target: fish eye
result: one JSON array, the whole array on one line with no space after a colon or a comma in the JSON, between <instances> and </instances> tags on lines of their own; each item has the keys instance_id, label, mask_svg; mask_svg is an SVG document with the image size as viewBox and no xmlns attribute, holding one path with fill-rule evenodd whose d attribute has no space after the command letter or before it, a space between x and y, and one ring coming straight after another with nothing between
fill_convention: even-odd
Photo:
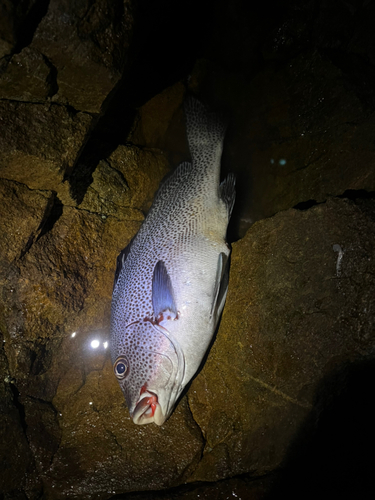
<instances>
[{"instance_id":1,"label":"fish eye","mask_svg":"<svg viewBox=\"0 0 375 500\"><path fill-rule=\"evenodd\" d=\"M114 372L117 378L120 380L124 379L127 375L129 370L129 366L128 362L125 357L121 357L116 360L116 361L114 365Z\"/></svg>"}]
</instances>

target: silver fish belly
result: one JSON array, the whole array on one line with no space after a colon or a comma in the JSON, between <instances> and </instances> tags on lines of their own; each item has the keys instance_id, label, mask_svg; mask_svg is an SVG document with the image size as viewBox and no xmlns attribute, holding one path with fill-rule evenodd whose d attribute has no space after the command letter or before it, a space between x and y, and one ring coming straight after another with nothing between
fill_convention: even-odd
<instances>
[{"instance_id":1,"label":"silver fish belly","mask_svg":"<svg viewBox=\"0 0 375 500\"><path fill-rule=\"evenodd\" d=\"M221 120L197 100L189 98L185 104L187 134L192 163L183 163L161 184L149 213L139 231L128 246L118 255L111 311L111 356L115 375L124 394L131 417L136 424L156 423L161 426L170 415L183 389L195 374L211 341L224 304L228 285L228 260L230 249L225 240L227 227L235 199L235 177L230 174L220 185L220 165L225 129Z\"/></svg>"}]
</instances>

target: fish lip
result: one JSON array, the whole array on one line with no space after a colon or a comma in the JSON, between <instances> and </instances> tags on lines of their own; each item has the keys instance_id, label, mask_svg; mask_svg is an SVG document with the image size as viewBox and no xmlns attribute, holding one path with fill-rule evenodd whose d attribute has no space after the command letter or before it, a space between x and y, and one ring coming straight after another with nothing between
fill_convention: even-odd
<instances>
[{"instance_id":1,"label":"fish lip","mask_svg":"<svg viewBox=\"0 0 375 500\"><path fill-rule=\"evenodd\" d=\"M142 425L154 422L156 424L160 426L165 422L167 416L163 415L163 412L159 403L157 394L151 391L147 390L142 393L136 406L134 410L131 415L134 423L138 425ZM151 406L151 405L153 405L153 410Z\"/></svg>"}]
</instances>

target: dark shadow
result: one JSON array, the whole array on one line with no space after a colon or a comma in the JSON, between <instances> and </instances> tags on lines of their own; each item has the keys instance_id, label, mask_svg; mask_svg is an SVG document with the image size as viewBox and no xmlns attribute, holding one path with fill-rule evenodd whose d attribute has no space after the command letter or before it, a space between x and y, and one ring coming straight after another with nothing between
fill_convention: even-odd
<instances>
[{"instance_id":1,"label":"dark shadow","mask_svg":"<svg viewBox=\"0 0 375 500\"><path fill-rule=\"evenodd\" d=\"M338 196L338 198L344 198L349 199L355 201L360 200L375 199L375 191L369 191L362 189L358 190L348 189L343 194Z\"/></svg>"},{"instance_id":2,"label":"dark shadow","mask_svg":"<svg viewBox=\"0 0 375 500\"><path fill-rule=\"evenodd\" d=\"M54 192L48 204L45 215L40 225L40 232L37 237L35 241L36 242L44 235L52 230L52 229L61 216L63 212L63 204L59 198L58 198Z\"/></svg>"},{"instance_id":3,"label":"dark shadow","mask_svg":"<svg viewBox=\"0 0 375 500\"><path fill-rule=\"evenodd\" d=\"M301 202L300 202L293 207L294 209L303 211L306 210L307 210L319 204L317 201L312 199L313 200L309 200Z\"/></svg>"},{"instance_id":4,"label":"dark shadow","mask_svg":"<svg viewBox=\"0 0 375 500\"><path fill-rule=\"evenodd\" d=\"M265 500L279 499L284 497L290 499L307 499L328 498L332 499L351 498L365 499L374 498L375 490L374 480L375 418L375 406L373 402L375 375L375 358L346 364L322 380L317 390L314 407L290 446L287 456L281 469L279 478L275 483Z\"/></svg>"},{"instance_id":5,"label":"dark shadow","mask_svg":"<svg viewBox=\"0 0 375 500\"><path fill-rule=\"evenodd\" d=\"M191 500L195 499L210 500L226 500L230 499L255 500L260 500L264 492L268 489L273 480L271 475L266 478L251 479L247 474L213 482L198 482L186 484L165 490L136 492L115 495L109 500Z\"/></svg>"},{"instance_id":6,"label":"dark shadow","mask_svg":"<svg viewBox=\"0 0 375 500\"><path fill-rule=\"evenodd\" d=\"M50 0L37 0L34 2L30 2L31 7L29 9L25 8L26 1L23 6L21 2L15 2L15 4L21 3L21 5L15 5L16 17L15 15L16 22L14 28L15 34L16 32L17 42L13 53L19 53L23 48L27 47L31 43L35 33L41 21L48 11Z\"/></svg>"}]
</instances>

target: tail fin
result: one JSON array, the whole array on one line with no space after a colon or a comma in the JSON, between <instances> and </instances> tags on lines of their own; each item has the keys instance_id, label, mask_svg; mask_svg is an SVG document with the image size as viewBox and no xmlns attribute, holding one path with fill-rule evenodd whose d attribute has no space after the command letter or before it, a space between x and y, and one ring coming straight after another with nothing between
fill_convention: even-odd
<instances>
[{"instance_id":1,"label":"tail fin","mask_svg":"<svg viewBox=\"0 0 375 500\"><path fill-rule=\"evenodd\" d=\"M220 116L211 112L200 102L193 97L189 97L184 104L187 126L187 135L190 152L192 157L193 163L202 163L201 168L206 164L212 164L220 161L226 126Z\"/></svg>"}]
</instances>

